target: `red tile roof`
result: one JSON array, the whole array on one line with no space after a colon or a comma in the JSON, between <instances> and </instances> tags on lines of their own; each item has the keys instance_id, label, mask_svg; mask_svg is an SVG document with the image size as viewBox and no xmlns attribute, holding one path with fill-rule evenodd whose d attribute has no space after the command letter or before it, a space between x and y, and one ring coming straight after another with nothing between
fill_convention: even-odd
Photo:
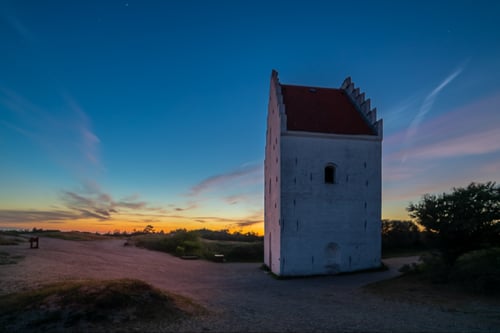
<instances>
[{"instance_id":1,"label":"red tile roof","mask_svg":"<svg viewBox=\"0 0 500 333\"><path fill-rule=\"evenodd\" d=\"M287 117L287 129L293 131L301 131L327 133L361 135L377 135L372 128L353 104L347 95L342 89L323 88L289 85L281 85L283 100Z\"/></svg>"}]
</instances>

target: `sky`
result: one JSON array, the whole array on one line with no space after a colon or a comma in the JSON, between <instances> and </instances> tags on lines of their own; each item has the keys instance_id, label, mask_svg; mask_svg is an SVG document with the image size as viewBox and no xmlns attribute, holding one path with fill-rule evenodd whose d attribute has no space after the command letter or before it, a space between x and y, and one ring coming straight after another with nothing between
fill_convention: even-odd
<instances>
[{"instance_id":1,"label":"sky","mask_svg":"<svg viewBox=\"0 0 500 333\"><path fill-rule=\"evenodd\" d=\"M370 100L384 122L382 203L382 218L409 219L405 208L426 193L440 193L475 182L500 181L500 2L496 1L222 1L115 0L57 1L0 0L0 228L36 228L106 232L141 230L148 224L165 231L181 228L263 232L263 168L267 108L271 70L276 69L283 84L338 88L348 75Z\"/></svg>"}]
</instances>

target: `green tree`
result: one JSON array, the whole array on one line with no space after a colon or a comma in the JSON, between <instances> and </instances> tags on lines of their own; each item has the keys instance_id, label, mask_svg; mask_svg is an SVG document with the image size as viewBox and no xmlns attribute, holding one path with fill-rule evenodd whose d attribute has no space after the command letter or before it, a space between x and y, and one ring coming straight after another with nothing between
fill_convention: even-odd
<instances>
[{"instance_id":1,"label":"green tree","mask_svg":"<svg viewBox=\"0 0 500 333\"><path fill-rule=\"evenodd\" d=\"M148 225L144 228L143 233L154 233L154 226L150 225Z\"/></svg>"},{"instance_id":2,"label":"green tree","mask_svg":"<svg viewBox=\"0 0 500 333\"><path fill-rule=\"evenodd\" d=\"M407 209L411 217L428 231L436 236L437 244L440 248L446 262L451 265L460 255L473 250L489 247L500 244L500 187L494 182L472 183L464 188L453 188L452 192L438 195L425 194L417 204L410 203Z\"/></svg>"}]
</instances>

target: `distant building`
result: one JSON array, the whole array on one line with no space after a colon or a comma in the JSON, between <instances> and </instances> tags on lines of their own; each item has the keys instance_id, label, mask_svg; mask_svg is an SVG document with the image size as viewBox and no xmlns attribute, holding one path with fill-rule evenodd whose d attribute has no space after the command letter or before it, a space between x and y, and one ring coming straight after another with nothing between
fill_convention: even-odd
<instances>
[{"instance_id":1,"label":"distant building","mask_svg":"<svg viewBox=\"0 0 500 333\"><path fill-rule=\"evenodd\" d=\"M347 78L339 89L289 85L280 84L277 71L273 71L271 77L267 124L265 160L265 228L264 261L273 273L282 276L295 276L340 273L379 267L381 263L381 168L382 120L377 120L376 109L371 108L369 99Z\"/></svg>"}]
</instances>

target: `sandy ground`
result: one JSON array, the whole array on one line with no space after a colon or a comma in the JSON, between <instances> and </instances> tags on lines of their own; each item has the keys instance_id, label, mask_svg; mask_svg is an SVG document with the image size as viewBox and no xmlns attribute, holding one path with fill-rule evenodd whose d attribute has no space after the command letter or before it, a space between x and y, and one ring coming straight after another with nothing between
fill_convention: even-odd
<instances>
[{"instance_id":1,"label":"sandy ground","mask_svg":"<svg viewBox=\"0 0 500 333\"><path fill-rule=\"evenodd\" d=\"M167 254L124 245L124 240L88 241L70 241L48 238L40 238L40 249L30 249L28 243L12 246L0 246L0 251L8 252L12 256L25 256L18 263L0 266L0 294L24 290L54 281L91 278L98 279L131 278L143 280L159 288L190 297L208 309L212 313L204 318L196 319L178 328L185 331L258 331L305 332L310 331L417 332L500 332L500 307L485 309L470 308L449 310L436 305L426 305L392 301L363 291L361 287L369 283L397 276L399 267L418 259L414 257L388 259L383 262L390 267L389 271L364 273L350 275L278 280L261 270L259 263L214 263L201 260L183 260Z\"/></svg>"}]
</instances>

